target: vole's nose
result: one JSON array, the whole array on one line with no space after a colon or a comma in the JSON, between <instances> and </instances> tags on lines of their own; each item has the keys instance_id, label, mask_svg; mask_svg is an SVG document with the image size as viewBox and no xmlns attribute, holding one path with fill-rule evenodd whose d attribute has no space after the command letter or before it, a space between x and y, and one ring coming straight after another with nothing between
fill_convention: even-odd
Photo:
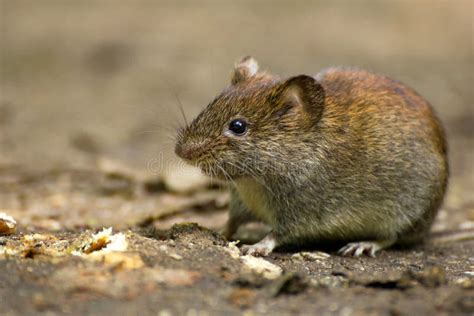
<instances>
[{"instance_id":1,"label":"vole's nose","mask_svg":"<svg viewBox=\"0 0 474 316\"><path fill-rule=\"evenodd\" d=\"M182 146L184 145L180 142L177 142L175 146L175 154L179 157L185 159L189 159L190 152L185 147L187 146Z\"/></svg>"},{"instance_id":2,"label":"vole's nose","mask_svg":"<svg viewBox=\"0 0 474 316\"><path fill-rule=\"evenodd\" d=\"M200 146L198 146L194 144L184 143L178 142L175 147L175 151L176 155L183 159L191 161L195 159L199 156L200 152Z\"/></svg>"}]
</instances>

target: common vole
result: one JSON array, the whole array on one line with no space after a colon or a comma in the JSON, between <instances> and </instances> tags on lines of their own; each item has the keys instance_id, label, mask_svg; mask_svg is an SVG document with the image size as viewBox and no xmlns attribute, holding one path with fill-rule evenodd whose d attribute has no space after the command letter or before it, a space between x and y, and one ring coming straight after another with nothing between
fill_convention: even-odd
<instances>
[{"instance_id":1,"label":"common vole","mask_svg":"<svg viewBox=\"0 0 474 316\"><path fill-rule=\"evenodd\" d=\"M277 246L284 244L298 245L329 242L347 243L339 252L345 255L373 255L379 250L395 244L412 244L422 241L427 234L445 194L448 176L447 148L443 129L430 104L412 89L388 77L357 69L331 68L314 76L300 75L285 79L259 71L256 61L249 56L236 64L230 85L211 102L187 127L180 130L175 150L178 156L191 163L197 165L206 173L228 181L231 192L230 218L226 234L231 237L240 225L251 220L261 220L271 225L273 231L257 244L243 247L243 251L249 254L267 255Z\"/></svg>"}]
</instances>

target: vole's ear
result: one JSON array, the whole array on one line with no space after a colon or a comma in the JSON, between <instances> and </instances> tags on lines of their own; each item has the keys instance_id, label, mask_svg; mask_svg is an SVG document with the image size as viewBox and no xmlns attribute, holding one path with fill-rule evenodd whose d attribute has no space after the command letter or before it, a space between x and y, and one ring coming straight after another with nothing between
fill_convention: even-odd
<instances>
[{"instance_id":1,"label":"vole's ear","mask_svg":"<svg viewBox=\"0 0 474 316\"><path fill-rule=\"evenodd\" d=\"M318 119L321 117L324 107L325 97L325 93L323 88L319 82L311 76L303 75L297 75L299 76L292 77L283 82L276 90L273 96L273 102L278 104L287 109L290 108L298 107L302 108L304 112L308 114L312 117Z\"/></svg>"},{"instance_id":2,"label":"vole's ear","mask_svg":"<svg viewBox=\"0 0 474 316\"><path fill-rule=\"evenodd\" d=\"M231 82L232 84L236 84L244 81L257 74L258 70L258 64L256 60L252 57L250 56L246 56L236 63L234 69L232 76Z\"/></svg>"}]
</instances>

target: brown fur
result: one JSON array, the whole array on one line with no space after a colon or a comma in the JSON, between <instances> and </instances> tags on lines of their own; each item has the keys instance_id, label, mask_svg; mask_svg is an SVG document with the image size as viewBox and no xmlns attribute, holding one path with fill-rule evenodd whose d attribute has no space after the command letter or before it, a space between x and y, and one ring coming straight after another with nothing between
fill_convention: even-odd
<instances>
[{"instance_id":1,"label":"brown fur","mask_svg":"<svg viewBox=\"0 0 474 316\"><path fill-rule=\"evenodd\" d=\"M208 174L228 180L232 193L231 210L228 232L230 236L243 222L259 219L270 223L279 244L301 244L330 241L344 242L370 240L378 241L393 240L400 244L409 244L421 241L428 231L442 202L448 178L447 150L443 129L427 101L407 86L390 78L361 70L333 68L319 73L316 77L298 76L286 80L264 73L255 73L243 69L242 63L236 66L232 84L211 102L186 129L179 131L176 153L188 161L199 166ZM242 136L233 135L227 131L230 121L237 118L245 119L248 123L248 132Z\"/></svg>"}]
</instances>

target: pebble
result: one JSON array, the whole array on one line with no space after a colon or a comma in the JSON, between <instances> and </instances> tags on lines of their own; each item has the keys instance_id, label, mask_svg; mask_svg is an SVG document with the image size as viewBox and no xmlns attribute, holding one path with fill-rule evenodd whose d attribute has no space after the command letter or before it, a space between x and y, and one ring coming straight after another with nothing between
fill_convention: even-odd
<instances>
[{"instance_id":1,"label":"pebble","mask_svg":"<svg viewBox=\"0 0 474 316\"><path fill-rule=\"evenodd\" d=\"M240 260L243 264L245 269L246 269L261 275L265 278L270 279L275 279L279 277L282 273L282 268L262 258L255 257L250 255L240 256Z\"/></svg>"},{"instance_id":2,"label":"pebble","mask_svg":"<svg viewBox=\"0 0 474 316\"><path fill-rule=\"evenodd\" d=\"M169 256L169 257L179 261L180 260L181 260L184 258L180 255L175 253L171 253L167 255Z\"/></svg>"},{"instance_id":3,"label":"pebble","mask_svg":"<svg viewBox=\"0 0 474 316\"><path fill-rule=\"evenodd\" d=\"M194 191L200 189L205 188L210 184L210 179L203 174L198 168L181 163L177 163L177 164L170 167L163 171L163 180L166 187L169 191L179 193L186 193Z\"/></svg>"},{"instance_id":4,"label":"pebble","mask_svg":"<svg viewBox=\"0 0 474 316\"><path fill-rule=\"evenodd\" d=\"M314 252L299 252L292 255L292 258L298 260L317 261L326 260L331 257L330 256L330 255L324 252L316 251Z\"/></svg>"}]
</instances>

